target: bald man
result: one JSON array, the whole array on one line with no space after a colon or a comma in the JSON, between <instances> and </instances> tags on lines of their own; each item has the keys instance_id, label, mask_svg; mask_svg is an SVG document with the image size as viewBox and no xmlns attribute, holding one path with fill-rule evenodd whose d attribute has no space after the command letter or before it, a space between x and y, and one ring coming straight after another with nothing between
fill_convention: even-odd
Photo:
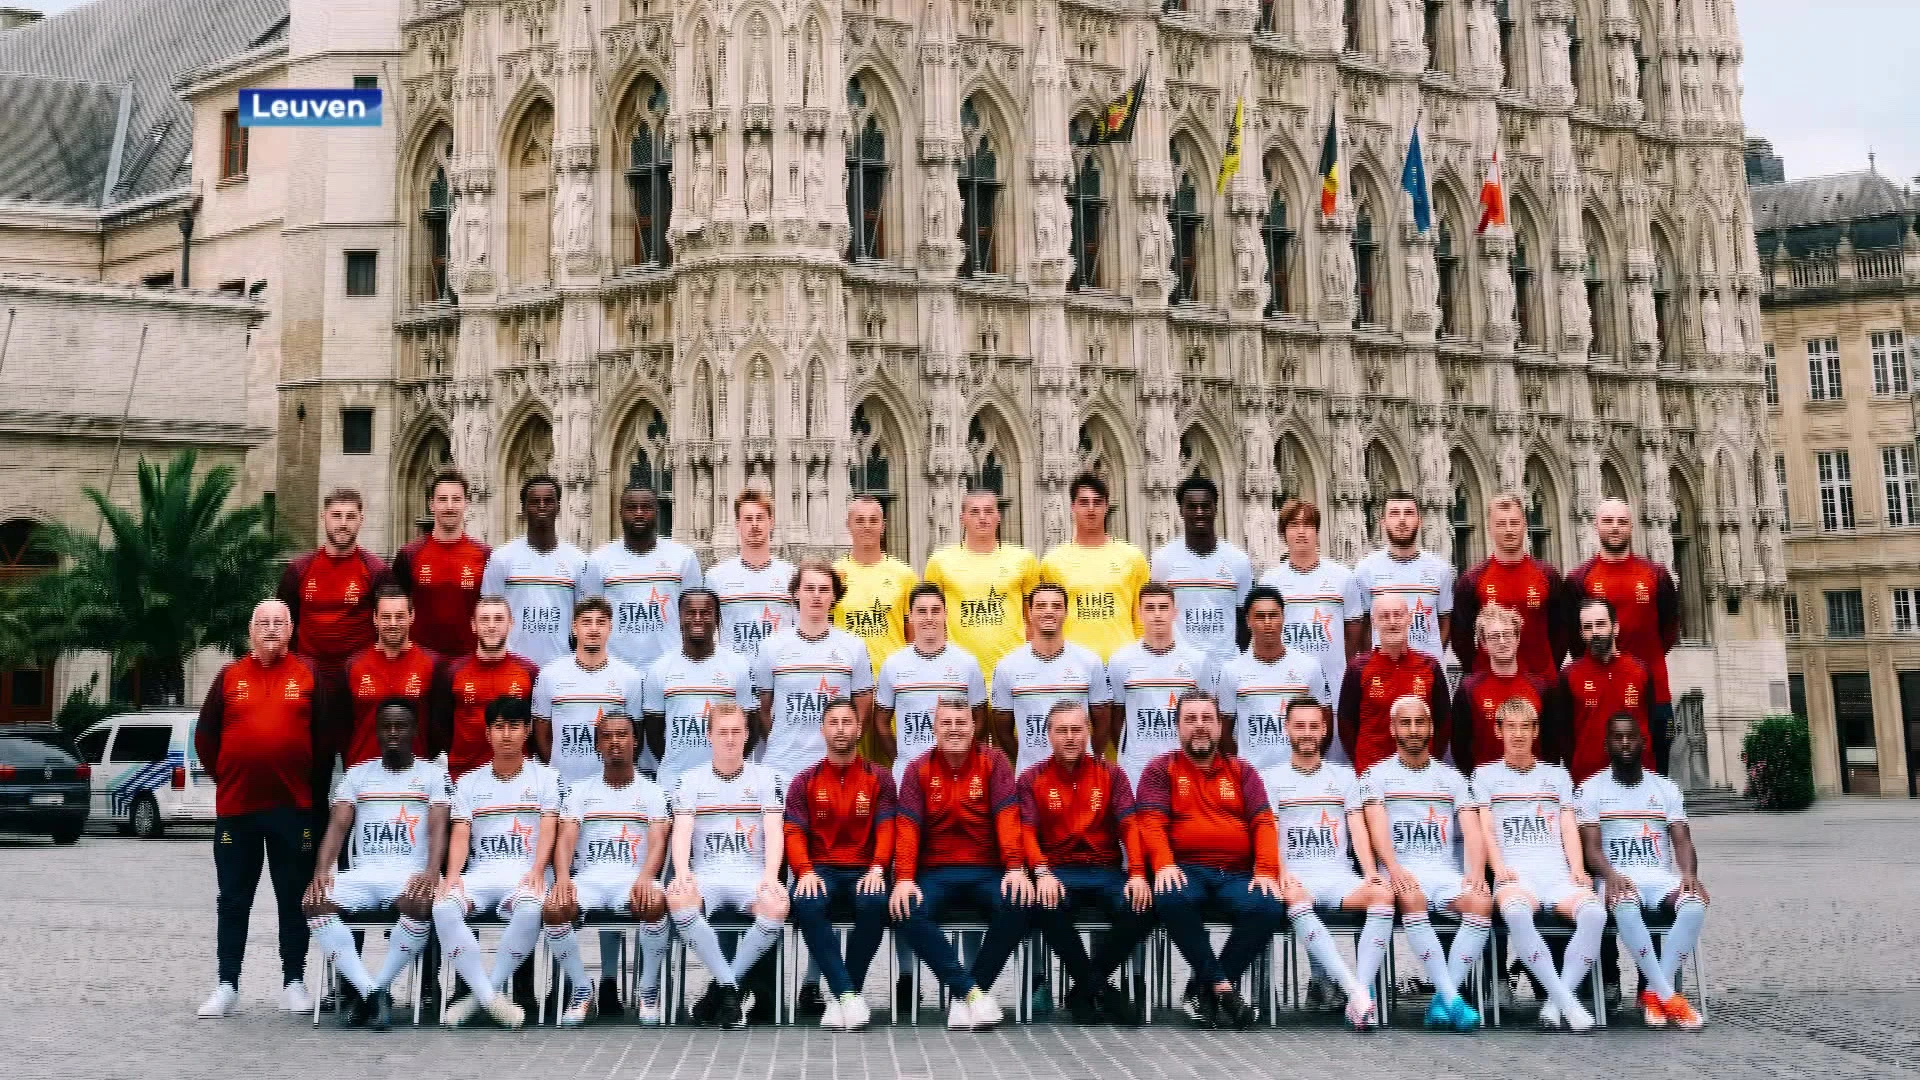
<instances>
[{"instance_id":1,"label":"bald man","mask_svg":"<svg viewBox=\"0 0 1920 1080\"><path fill-rule=\"evenodd\" d=\"M1673 706L1665 656L1679 642L1681 618L1679 593L1668 569L1632 552L1633 510L1625 501L1606 498L1596 507L1595 526L1600 552L1569 573L1560 617L1574 658L1585 651L1579 630L1579 602L1589 597L1605 599L1614 606L1617 621L1616 648L1640 661L1650 671L1653 697L1648 704L1648 735L1657 773L1668 773L1669 729Z\"/></svg>"},{"instance_id":2,"label":"bald man","mask_svg":"<svg viewBox=\"0 0 1920 1080\"><path fill-rule=\"evenodd\" d=\"M251 910L264 863L270 874L278 911L278 936L283 972L282 1008L298 1014L313 1009L303 982L309 931L301 903L313 872L315 848L311 814L316 715L324 715L316 671L311 662L288 652L294 625L289 607L277 599L258 603L249 622L249 653L223 666L202 704L194 743L202 765L215 779L216 832L213 851L217 880L217 986L199 1010L200 1018L226 1017L235 1005Z\"/></svg>"}]
</instances>

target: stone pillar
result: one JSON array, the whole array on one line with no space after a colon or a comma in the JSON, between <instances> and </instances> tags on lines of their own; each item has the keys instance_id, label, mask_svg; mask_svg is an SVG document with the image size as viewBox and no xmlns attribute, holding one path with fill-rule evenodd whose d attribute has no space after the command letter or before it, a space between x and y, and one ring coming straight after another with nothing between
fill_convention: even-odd
<instances>
[{"instance_id":1,"label":"stone pillar","mask_svg":"<svg viewBox=\"0 0 1920 1080\"><path fill-rule=\"evenodd\" d=\"M1354 216L1350 188L1344 184L1333 215L1316 220L1320 233L1320 297L1317 316L1325 331L1321 345L1328 384L1331 459L1329 469L1327 547L1334 558L1351 566L1368 545L1362 504L1368 492L1364 464L1365 390L1354 362L1351 326L1358 301L1352 247ZM1343 148L1342 163L1350 159Z\"/></svg>"},{"instance_id":2,"label":"stone pillar","mask_svg":"<svg viewBox=\"0 0 1920 1080\"><path fill-rule=\"evenodd\" d=\"M463 28L465 57L457 83L458 101L454 113L454 151L457 156L450 181L456 202L450 225L449 284L462 311L450 404L450 447L454 462L469 478L469 530L481 539L498 540L493 535L493 496L499 467L492 376L498 365L496 322L485 310L497 290L494 217L496 117L493 96L493 20L499 6L481 1L467 6Z\"/></svg>"},{"instance_id":3,"label":"stone pillar","mask_svg":"<svg viewBox=\"0 0 1920 1080\"><path fill-rule=\"evenodd\" d=\"M559 533L586 550L592 544L595 498L594 437L598 427L596 362L602 318L601 304L576 289L590 288L598 282L603 264L599 235L602 219L595 202L598 137L593 124L596 65L591 13L586 0L572 0L565 13L566 27L556 78L556 136L553 156L559 204L552 241L557 284L563 289L560 338L558 399L554 407L555 471L564 487Z\"/></svg>"}]
</instances>

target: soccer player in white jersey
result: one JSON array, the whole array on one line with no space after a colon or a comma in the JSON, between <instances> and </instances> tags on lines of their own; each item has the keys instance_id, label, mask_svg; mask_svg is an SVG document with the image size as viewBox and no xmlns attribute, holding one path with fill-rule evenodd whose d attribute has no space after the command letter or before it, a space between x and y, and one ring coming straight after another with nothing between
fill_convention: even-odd
<instances>
[{"instance_id":1,"label":"soccer player in white jersey","mask_svg":"<svg viewBox=\"0 0 1920 1080\"><path fill-rule=\"evenodd\" d=\"M1167 582L1152 580L1142 587L1139 600L1139 618L1144 631L1142 640L1117 649L1106 665L1107 684L1118 729L1118 765L1134 785L1153 758L1178 749L1178 699L1186 692L1211 689L1213 682L1210 659L1204 652L1177 639L1177 590Z\"/></svg>"},{"instance_id":2,"label":"soccer player in white jersey","mask_svg":"<svg viewBox=\"0 0 1920 1080\"><path fill-rule=\"evenodd\" d=\"M1450 630L1450 615L1453 605L1454 569L1448 561L1418 548L1421 513L1413 495L1399 490L1387 495L1382 512L1382 532L1387 544L1363 558L1353 569L1358 584L1369 605L1387 594L1404 597L1411 615L1410 644L1413 649L1443 661Z\"/></svg>"},{"instance_id":3,"label":"soccer player in white jersey","mask_svg":"<svg viewBox=\"0 0 1920 1080\"><path fill-rule=\"evenodd\" d=\"M561 486L555 478L543 474L527 479L521 487L520 500L527 533L490 553L483 573L480 595L506 597L514 614L507 650L543 666L568 652L568 622L586 560L585 553L558 537L556 525L561 506Z\"/></svg>"},{"instance_id":4,"label":"soccer player in white jersey","mask_svg":"<svg viewBox=\"0 0 1920 1080\"><path fill-rule=\"evenodd\" d=\"M437 937L471 993L447 1005L441 1020L446 1027L457 1027L482 1009L503 1027L518 1028L525 1020L524 1010L500 991L534 949L541 929L541 904L547 885L560 801L559 774L524 753L531 722L526 701L502 696L487 708L487 735L493 754L491 765L469 771L454 785L447 869L433 912ZM478 942L465 920L472 912L491 910L507 921L492 968L484 966Z\"/></svg>"},{"instance_id":5,"label":"soccer player in white jersey","mask_svg":"<svg viewBox=\"0 0 1920 1080\"><path fill-rule=\"evenodd\" d=\"M1607 720L1606 747L1611 767L1584 780L1575 796L1586 864L1598 872L1620 939L1633 954L1646 982L1640 998L1646 1024L1656 1028L1670 1023L1684 1030L1698 1030L1705 1022L1673 984L1686 960L1697 946L1710 898L1699 876L1696 853L1679 788L1670 780L1643 768L1644 735L1636 718L1622 711ZM1657 956L1641 908L1671 912L1673 923Z\"/></svg>"},{"instance_id":6,"label":"soccer player in white jersey","mask_svg":"<svg viewBox=\"0 0 1920 1080\"><path fill-rule=\"evenodd\" d=\"M1283 640L1286 649L1311 655L1319 663L1328 680L1332 695L1324 700L1332 711L1339 699L1348 658L1364 650L1366 618L1369 606L1351 569L1322 555L1320 541L1321 512L1314 503L1296 499L1286 501L1277 515L1287 553L1283 561L1262 574L1258 584L1276 589L1284 604ZM1351 749L1339 741L1337 724L1325 754L1329 761L1352 762Z\"/></svg>"},{"instance_id":7,"label":"soccer player in white jersey","mask_svg":"<svg viewBox=\"0 0 1920 1080\"><path fill-rule=\"evenodd\" d=\"M396 697L384 700L374 710L374 732L381 755L345 771L335 787L328 825L303 902L312 937L358 997L356 1003L341 1009L341 1022L385 1032L391 1024L390 982L427 946L433 899L446 852L450 790L444 766L413 755L416 707L411 699ZM400 911L381 970L369 975L339 913L376 911L391 904ZM339 852L351 836L351 867L335 875Z\"/></svg>"},{"instance_id":8,"label":"soccer player in white jersey","mask_svg":"<svg viewBox=\"0 0 1920 1080\"><path fill-rule=\"evenodd\" d=\"M1485 882L1484 830L1477 820L1478 810L1468 782L1451 767L1431 756L1432 719L1424 700L1410 695L1397 699L1389 709L1397 752L1370 767L1362 780L1367 825L1381 872L1391 886L1411 948L1423 964L1436 990L1425 1018L1426 1027L1469 1032L1479 1029L1480 1015L1458 994L1475 959L1479 957L1490 931L1492 903ZM1443 953L1428 919L1428 910L1456 912L1462 921L1449 953Z\"/></svg>"},{"instance_id":9,"label":"soccer player in white jersey","mask_svg":"<svg viewBox=\"0 0 1920 1080\"><path fill-rule=\"evenodd\" d=\"M1218 488L1211 479L1195 475L1181 482L1175 493L1183 528L1182 538L1169 542L1151 555L1150 578L1173 587L1178 615L1174 631L1180 643L1205 653L1216 666L1236 654L1238 614L1253 583L1251 562L1243 550L1219 538L1217 528Z\"/></svg>"},{"instance_id":10,"label":"soccer player in white jersey","mask_svg":"<svg viewBox=\"0 0 1920 1080\"><path fill-rule=\"evenodd\" d=\"M1284 722L1288 730L1289 761L1260 773L1275 813L1282 867L1281 888L1296 938L1304 943L1315 965L1347 992L1346 1019L1357 1031L1375 1027L1379 1020L1371 990L1391 940L1393 912L1392 894L1378 872L1365 819L1362 789L1350 766L1325 760L1323 748L1332 733L1326 706L1309 696L1296 698L1287 703ZM1347 967L1315 909L1361 911L1367 914L1353 968ZM1369 870L1365 879L1353 871L1349 855Z\"/></svg>"},{"instance_id":11,"label":"soccer player in white jersey","mask_svg":"<svg viewBox=\"0 0 1920 1080\"><path fill-rule=\"evenodd\" d=\"M704 580L697 556L686 546L658 536L659 506L657 494L643 483L630 483L622 492L619 511L623 536L596 549L588 558L578 588L580 597L605 596L613 606L613 626L607 649L615 657L642 671L679 644L678 600L683 590L701 586Z\"/></svg>"},{"instance_id":12,"label":"soccer player in white jersey","mask_svg":"<svg viewBox=\"0 0 1920 1080\"><path fill-rule=\"evenodd\" d=\"M645 739L659 762L658 777L663 792L672 793L681 775L708 762L712 756L707 723L712 708L723 702L731 702L751 714L759 705L752 689L749 662L738 654L715 645L720 612L718 598L710 589L701 587L684 590L679 599L680 648L659 658L645 673Z\"/></svg>"},{"instance_id":13,"label":"soccer player in white jersey","mask_svg":"<svg viewBox=\"0 0 1920 1080\"><path fill-rule=\"evenodd\" d=\"M643 710L644 690L642 673L608 653L607 645L613 622L612 607L605 597L590 597L575 604L571 623L576 644L573 653L544 665L535 681L532 697L535 753L555 768L567 784L599 774L601 766L594 748L594 725L601 712L617 707L631 716Z\"/></svg>"},{"instance_id":14,"label":"soccer player in white jersey","mask_svg":"<svg viewBox=\"0 0 1920 1080\"><path fill-rule=\"evenodd\" d=\"M773 505L769 497L758 489L746 488L733 501L740 555L708 568L705 583L717 593L720 603L720 638L722 646L752 661L765 637L792 622L795 614L791 592L793 565L772 555Z\"/></svg>"},{"instance_id":15,"label":"soccer player in white jersey","mask_svg":"<svg viewBox=\"0 0 1920 1080\"><path fill-rule=\"evenodd\" d=\"M768 767L744 759L748 733L746 712L728 703L715 704L709 718L712 759L682 776L669 801L673 815L672 852L674 878L666 893L675 929L713 976L713 984L693 1008L695 1022L743 1029L752 1000L743 1000L740 983L759 958L780 942L790 903L781 879L785 779ZM706 916L728 908L754 915L753 924L741 937L729 962Z\"/></svg>"},{"instance_id":16,"label":"soccer player in white jersey","mask_svg":"<svg viewBox=\"0 0 1920 1080\"><path fill-rule=\"evenodd\" d=\"M1250 591L1244 615L1249 631L1249 649L1225 663L1215 674L1214 686L1230 745L1235 745L1237 754L1259 771L1286 764L1291 754L1284 718L1288 702L1305 695L1326 702L1333 691L1327 675L1313 655L1290 648L1286 642L1286 607L1281 595L1270 586L1260 585Z\"/></svg>"},{"instance_id":17,"label":"soccer player in white jersey","mask_svg":"<svg viewBox=\"0 0 1920 1080\"><path fill-rule=\"evenodd\" d=\"M759 698L762 748L759 760L788 780L826 757L826 746L820 730L826 704L839 696L852 699L863 730L870 722L874 688L873 669L863 640L832 625L830 611L844 593L844 583L838 572L822 560L805 560L794 572L788 585L798 613L795 621L764 639L752 666L752 684Z\"/></svg>"},{"instance_id":18,"label":"soccer player in white jersey","mask_svg":"<svg viewBox=\"0 0 1920 1080\"><path fill-rule=\"evenodd\" d=\"M1112 741L1111 694L1102 660L1091 650L1065 639L1064 630L1068 601L1065 587L1046 581L1032 588L1024 607L1030 640L1004 657L995 668L990 693L990 707L996 742L1014 758L1015 776L1051 755L1046 729L1046 715L1055 702L1070 699L1088 707L1093 735L1090 752L1101 757Z\"/></svg>"},{"instance_id":19,"label":"soccer player in white jersey","mask_svg":"<svg viewBox=\"0 0 1920 1080\"><path fill-rule=\"evenodd\" d=\"M660 881L669 846L670 818L665 795L654 782L636 771L638 733L631 715L609 708L595 725L596 746L603 767L600 775L574 782L562 798L554 860L555 881L542 908L549 952L566 974L572 990L559 1021L563 1027L584 1024L593 1002L593 988L582 961L572 923L584 912L609 911L641 922L638 1018L643 1025L661 1024L660 973L668 942L665 893ZM603 980L610 973L603 948Z\"/></svg>"},{"instance_id":20,"label":"soccer player in white jersey","mask_svg":"<svg viewBox=\"0 0 1920 1080\"><path fill-rule=\"evenodd\" d=\"M1539 1025L1546 1029L1590 1030L1596 1022L1574 994L1598 955L1607 918L1585 870L1570 778L1563 767L1539 761L1533 748L1539 733L1539 714L1528 699L1514 696L1495 708L1495 728L1504 756L1475 769L1472 781L1475 795L1487 807L1483 817L1487 837L1486 850L1495 883L1495 902L1507 926L1510 949L1533 974L1545 994ZM1547 908L1574 922L1575 929L1559 971L1534 922L1534 911Z\"/></svg>"},{"instance_id":21,"label":"soccer player in white jersey","mask_svg":"<svg viewBox=\"0 0 1920 1080\"><path fill-rule=\"evenodd\" d=\"M947 638L947 605L940 586L924 581L909 592L907 621L911 642L885 659L876 680L874 717L871 729L876 743L893 762L893 777L898 784L911 762L934 748L933 713L941 697L963 696L974 709L976 723L984 729L984 708L988 699L984 677L977 659Z\"/></svg>"}]
</instances>

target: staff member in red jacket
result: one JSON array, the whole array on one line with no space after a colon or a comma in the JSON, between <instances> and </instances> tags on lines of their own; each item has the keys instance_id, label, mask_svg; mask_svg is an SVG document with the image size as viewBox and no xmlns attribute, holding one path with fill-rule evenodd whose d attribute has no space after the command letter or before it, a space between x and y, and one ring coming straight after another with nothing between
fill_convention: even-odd
<instances>
[{"instance_id":1,"label":"staff member in red jacket","mask_svg":"<svg viewBox=\"0 0 1920 1080\"><path fill-rule=\"evenodd\" d=\"M1633 511L1625 501L1607 498L1595 510L1595 528L1601 551L1568 574L1569 605L1568 624L1578 629L1583 618L1576 604L1586 596L1607 600L1615 611L1615 647L1647 666L1655 688L1649 706L1651 766L1663 776L1668 772L1672 703L1666 656L1679 643L1681 619L1679 592L1668 569L1632 552ZM1584 631L1570 639L1573 652L1577 657L1584 649ZM1604 755L1598 767L1605 767Z\"/></svg>"},{"instance_id":2,"label":"staff member in red jacket","mask_svg":"<svg viewBox=\"0 0 1920 1080\"><path fill-rule=\"evenodd\" d=\"M1277 833L1271 802L1259 774L1243 760L1220 752L1221 722L1217 702L1205 691L1188 691L1178 698L1177 733L1181 748L1158 757L1142 773L1137 804L1138 830L1148 867L1154 874L1154 898L1159 917L1195 975L1183 1006L1198 1027L1249 1028L1257 1018L1257 1011L1235 988L1241 974L1285 922ZM1204 922L1209 916L1231 922L1234 929L1217 955Z\"/></svg>"},{"instance_id":3,"label":"staff member in red jacket","mask_svg":"<svg viewBox=\"0 0 1920 1080\"><path fill-rule=\"evenodd\" d=\"M415 600L416 620L414 639L443 657L464 657L476 647L471 618L481 595L481 584L491 549L465 532L470 482L457 469L445 469L434 476L428 498L432 524L430 533L404 546L395 557L393 577Z\"/></svg>"},{"instance_id":4,"label":"staff member in red jacket","mask_svg":"<svg viewBox=\"0 0 1920 1080\"><path fill-rule=\"evenodd\" d=\"M1092 726L1084 703L1060 700L1050 708L1045 722L1052 755L1023 772L1016 783L1028 863L1033 866L1037 900L1032 920L1062 962L1074 983L1065 1001L1076 1022L1138 1025L1139 1015L1128 995L1109 979L1152 928L1152 895L1135 826L1132 788L1121 767L1088 754ZM1089 907L1105 914L1112 926L1090 959L1071 919L1074 911ZM1122 871L1123 846L1132 872Z\"/></svg>"},{"instance_id":5,"label":"staff member in red jacket","mask_svg":"<svg viewBox=\"0 0 1920 1080\"><path fill-rule=\"evenodd\" d=\"M345 684L352 720L344 745L343 762L346 769L383 755L376 732L376 712L381 702L399 697L414 703L416 716L426 716L425 705L439 667L439 657L409 640L414 611L410 597L393 584L381 585L374 600L375 642L357 653L347 662ZM414 724L414 756L429 758L427 724Z\"/></svg>"},{"instance_id":6,"label":"staff member in red jacket","mask_svg":"<svg viewBox=\"0 0 1920 1080\"><path fill-rule=\"evenodd\" d=\"M912 949L952 991L949 1030L983 1029L997 1025L1004 1016L989 991L1028 927L1033 890L1025 862L1024 843L1011 767L1001 750L977 743L973 706L962 696L948 696L935 703L935 747L908 766L900 784L894 862L896 881L888 908ZM954 901L990 910L989 926L971 969L962 965L936 919Z\"/></svg>"},{"instance_id":7,"label":"staff member in red jacket","mask_svg":"<svg viewBox=\"0 0 1920 1080\"><path fill-rule=\"evenodd\" d=\"M1641 728L1643 767L1654 768L1653 755L1644 738L1652 727L1653 713L1663 707L1654 703L1656 684L1647 664L1621 651L1616 636L1615 608L1608 600L1591 597L1579 602L1578 610L1584 654L1567 665L1562 673L1558 692L1566 698L1569 712L1568 771L1576 786L1609 766L1606 741L1607 723L1614 715L1624 713L1633 717Z\"/></svg>"},{"instance_id":8,"label":"staff member in red jacket","mask_svg":"<svg viewBox=\"0 0 1920 1080\"><path fill-rule=\"evenodd\" d=\"M316 737L315 716L324 701L312 663L287 651L295 626L286 604L273 598L256 605L249 626L250 652L223 667L211 686L200 712L194 740L198 756L215 781L216 831L213 848L217 882L217 986L198 1011L202 1018L226 1017L235 1005L251 912L264 860L271 877L278 911L278 936L283 972L282 1006L291 1013L312 1011L303 979L309 937L301 902L313 872L315 855L311 779Z\"/></svg>"},{"instance_id":9,"label":"staff member in red jacket","mask_svg":"<svg viewBox=\"0 0 1920 1080\"><path fill-rule=\"evenodd\" d=\"M1479 610L1473 632L1473 645L1483 662L1461 680L1452 701L1453 763L1464 776L1480 766L1501 759L1505 752L1497 731L1495 713L1503 702L1515 697L1529 701L1539 719L1533 747L1536 758L1555 764L1564 760L1567 731L1563 697L1557 693L1557 674L1545 675L1524 669L1519 656L1524 624L1520 612L1503 604L1489 603Z\"/></svg>"},{"instance_id":10,"label":"staff member in red jacket","mask_svg":"<svg viewBox=\"0 0 1920 1080\"><path fill-rule=\"evenodd\" d=\"M455 779L491 761L492 751L486 735L486 708L499 697L515 697L529 702L539 668L531 661L508 652L505 645L512 626L512 608L503 597L483 597L474 607L471 622L476 645L472 652L442 665L430 696L432 723L429 742L430 753L446 752L449 777Z\"/></svg>"},{"instance_id":11,"label":"staff member in red jacket","mask_svg":"<svg viewBox=\"0 0 1920 1080\"><path fill-rule=\"evenodd\" d=\"M886 866L894 859L896 793L891 773L856 756L862 725L852 699L839 696L826 704L820 723L827 756L795 777L786 801L784 830L788 863L794 876L789 921L799 929L830 990L820 1026L830 1030L861 1030L870 1021L870 1011L860 991L887 924ZM850 906L854 919L843 959L830 919L830 905Z\"/></svg>"},{"instance_id":12,"label":"staff member in red jacket","mask_svg":"<svg viewBox=\"0 0 1920 1080\"><path fill-rule=\"evenodd\" d=\"M1404 598L1389 594L1375 599L1370 618L1380 644L1352 659L1342 680L1336 716L1343 744L1351 748L1355 773L1363 775L1368 768L1395 753L1390 708L1396 699L1409 695L1426 700L1433 719L1433 749L1437 757L1448 749L1452 735L1446 678L1438 659L1410 647L1411 614Z\"/></svg>"},{"instance_id":13,"label":"staff member in red jacket","mask_svg":"<svg viewBox=\"0 0 1920 1080\"><path fill-rule=\"evenodd\" d=\"M1553 565L1534 559L1526 550L1528 535L1524 503L1517 495L1503 494L1490 501L1487 508L1488 529L1493 551L1485 561L1461 574L1454 586L1455 605L1451 619L1452 649L1469 675L1487 667L1488 655L1475 641L1477 617L1485 605L1502 604L1520 616L1519 665L1525 672L1552 680L1570 649L1571 632L1561 614L1566 586L1562 575ZM1500 756L1496 743L1492 754Z\"/></svg>"}]
</instances>

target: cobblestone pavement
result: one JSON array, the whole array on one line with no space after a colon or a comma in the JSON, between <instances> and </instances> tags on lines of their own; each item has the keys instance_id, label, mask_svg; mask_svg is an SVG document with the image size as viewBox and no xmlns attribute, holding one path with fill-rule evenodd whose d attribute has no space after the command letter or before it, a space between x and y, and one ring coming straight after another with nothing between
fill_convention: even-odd
<instances>
[{"instance_id":1,"label":"cobblestone pavement","mask_svg":"<svg viewBox=\"0 0 1920 1080\"><path fill-rule=\"evenodd\" d=\"M603 1024L575 1032L403 1029L384 1035L319 1028L270 1008L277 981L269 891L261 884L239 1014L225 1021L197 1021L192 1014L212 981L213 878L204 835L149 843L95 835L70 848L0 839L0 1015L6 1022L0 1073L12 1077L285 1076L500 1077L1022 1077L1065 1078L1323 1076L1441 1080L1451 1077L1755 1077L1920 1078L1920 969L1912 961L1920 940L1912 913L1920 894L1920 802L1833 800L1806 814L1715 817L1695 823L1714 907L1706 935L1712 1023L1699 1034L1646 1031L1630 1020L1590 1037L1540 1035L1524 1026L1467 1037L1430 1035L1408 1027L1361 1037L1316 1022L1236 1034L1192 1031L1171 1022L1135 1030L1048 1025L949 1035L923 1009L924 1026L839 1036L799 1027L730 1033Z\"/></svg>"}]
</instances>

